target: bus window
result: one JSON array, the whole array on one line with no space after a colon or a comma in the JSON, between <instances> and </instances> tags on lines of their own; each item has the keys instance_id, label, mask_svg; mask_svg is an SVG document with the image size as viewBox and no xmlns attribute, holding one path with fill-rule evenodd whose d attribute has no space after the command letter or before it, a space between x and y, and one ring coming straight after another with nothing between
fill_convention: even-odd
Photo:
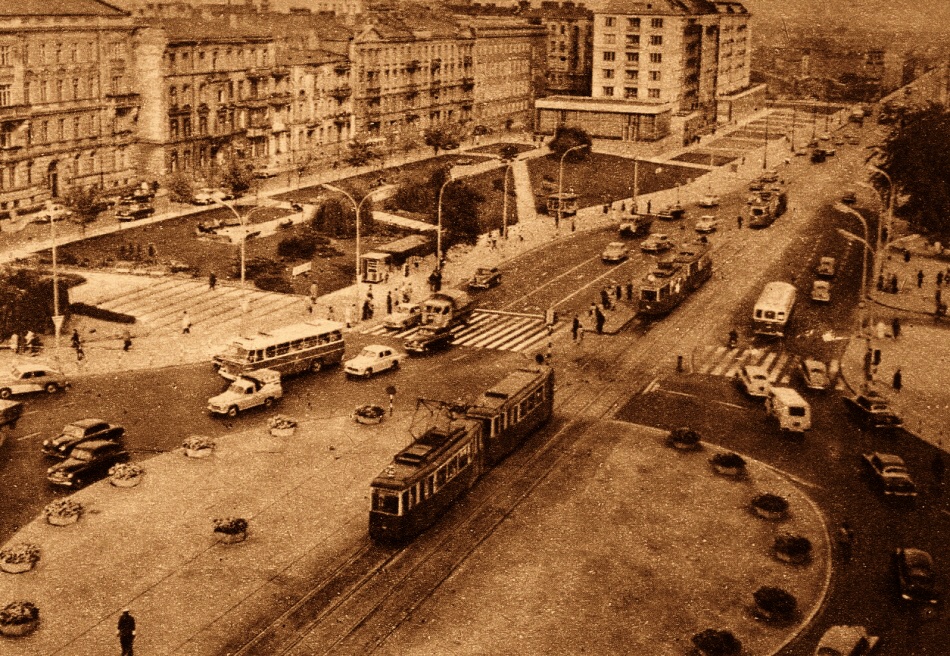
<instances>
[{"instance_id":1,"label":"bus window","mask_svg":"<svg viewBox=\"0 0 950 656\"><path fill-rule=\"evenodd\" d=\"M445 485L446 479L446 471L445 467L438 469L436 475L436 485L437 489Z\"/></svg>"},{"instance_id":2,"label":"bus window","mask_svg":"<svg viewBox=\"0 0 950 656\"><path fill-rule=\"evenodd\" d=\"M282 355L286 354L289 350L289 344L285 342L280 344L276 345L276 355Z\"/></svg>"},{"instance_id":3,"label":"bus window","mask_svg":"<svg viewBox=\"0 0 950 656\"><path fill-rule=\"evenodd\" d=\"M276 349L276 347L272 345L267 347L266 348L264 352L266 358L270 358L274 357Z\"/></svg>"},{"instance_id":4,"label":"bus window","mask_svg":"<svg viewBox=\"0 0 950 656\"><path fill-rule=\"evenodd\" d=\"M301 350L304 340L299 339L297 340L293 340L290 344L290 349L294 351Z\"/></svg>"}]
</instances>

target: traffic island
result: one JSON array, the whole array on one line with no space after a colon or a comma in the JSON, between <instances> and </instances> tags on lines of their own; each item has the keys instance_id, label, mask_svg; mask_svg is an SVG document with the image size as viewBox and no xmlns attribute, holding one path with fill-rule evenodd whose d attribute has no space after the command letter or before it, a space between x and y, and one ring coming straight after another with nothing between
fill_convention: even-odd
<instances>
[{"instance_id":1,"label":"traffic island","mask_svg":"<svg viewBox=\"0 0 950 656\"><path fill-rule=\"evenodd\" d=\"M667 447L668 432L621 422L601 422L591 427L566 458L454 575L395 631L377 653L383 654L480 653L511 653L686 654L694 647L693 637L708 631L730 633L741 643L742 653L770 655L806 624L824 598L830 567L830 549L821 516L798 486L759 462L744 458L746 476L740 479L718 475L708 463L714 444L691 452ZM790 533L811 538L811 560L805 565L790 565L774 557L775 537ZM753 499L767 491L788 500L788 512L783 522L764 522L748 510ZM762 610L763 590L781 589L783 600L795 599L793 611L767 602Z\"/></svg>"}]
</instances>

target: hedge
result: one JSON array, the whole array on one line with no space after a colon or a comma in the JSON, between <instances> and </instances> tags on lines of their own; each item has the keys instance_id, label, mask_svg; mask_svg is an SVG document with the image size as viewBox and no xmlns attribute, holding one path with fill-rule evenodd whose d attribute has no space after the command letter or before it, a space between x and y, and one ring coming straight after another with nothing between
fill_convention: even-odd
<instances>
[{"instance_id":1,"label":"hedge","mask_svg":"<svg viewBox=\"0 0 950 656\"><path fill-rule=\"evenodd\" d=\"M125 324L132 324L136 322L136 318L133 316L117 312L80 302L70 304L70 311L75 314L106 321Z\"/></svg>"}]
</instances>

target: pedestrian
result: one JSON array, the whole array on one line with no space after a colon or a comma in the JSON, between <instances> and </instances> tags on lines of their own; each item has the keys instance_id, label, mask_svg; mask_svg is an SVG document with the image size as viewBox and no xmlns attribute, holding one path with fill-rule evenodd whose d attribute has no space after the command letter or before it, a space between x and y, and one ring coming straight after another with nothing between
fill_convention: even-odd
<instances>
[{"instance_id":1,"label":"pedestrian","mask_svg":"<svg viewBox=\"0 0 950 656\"><path fill-rule=\"evenodd\" d=\"M122 339L123 337L123 351L128 352L132 345L132 337L130 331L126 328L123 332Z\"/></svg>"},{"instance_id":2,"label":"pedestrian","mask_svg":"<svg viewBox=\"0 0 950 656\"><path fill-rule=\"evenodd\" d=\"M946 285L950 286L950 266L948 266L946 271L944 275L944 281Z\"/></svg>"},{"instance_id":3,"label":"pedestrian","mask_svg":"<svg viewBox=\"0 0 950 656\"><path fill-rule=\"evenodd\" d=\"M900 367L895 370L893 377L892 386L895 391L900 392L902 387L902 375Z\"/></svg>"},{"instance_id":4,"label":"pedestrian","mask_svg":"<svg viewBox=\"0 0 950 656\"><path fill-rule=\"evenodd\" d=\"M603 313L598 309L600 308L595 308L596 312L595 317L596 326L596 330L597 334L603 334L603 329L605 321L605 317Z\"/></svg>"},{"instance_id":5,"label":"pedestrian","mask_svg":"<svg viewBox=\"0 0 950 656\"><path fill-rule=\"evenodd\" d=\"M80 345L76 347L76 351L77 363L81 363L85 358L84 350L81 345Z\"/></svg>"},{"instance_id":6,"label":"pedestrian","mask_svg":"<svg viewBox=\"0 0 950 656\"><path fill-rule=\"evenodd\" d=\"M352 327L353 317L353 309L352 305L348 305L345 309L344 315L346 328Z\"/></svg>"},{"instance_id":7,"label":"pedestrian","mask_svg":"<svg viewBox=\"0 0 950 656\"><path fill-rule=\"evenodd\" d=\"M72 348L79 349L81 345L81 340L77 329L74 329L72 334L71 341Z\"/></svg>"},{"instance_id":8,"label":"pedestrian","mask_svg":"<svg viewBox=\"0 0 950 656\"><path fill-rule=\"evenodd\" d=\"M878 277L876 286L877 290L877 291L882 292L884 289L884 277L881 273Z\"/></svg>"},{"instance_id":9,"label":"pedestrian","mask_svg":"<svg viewBox=\"0 0 950 656\"><path fill-rule=\"evenodd\" d=\"M942 484L946 466L941 453L937 452L934 456L931 466L934 479L938 486Z\"/></svg>"},{"instance_id":10,"label":"pedestrian","mask_svg":"<svg viewBox=\"0 0 950 656\"><path fill-rule=\"evenodd\" d=\"M329 321L335 321L335 314L333 305L328 307L328 312L327 317Z\"/></svg>"},{"instance_id":11,"label":"pedestrian","mask_svg":"<svg viewBox=\"0 0 950 656\"><path fill-rule=\"evenodd\" d=\"M633 283L627 283L626 286L626 297L628 301L632 301L633 299Z\"/></svg>"},{"instance_id":12,"label":"pedestrian","mask_svg":"<svg viewBox=\"0 0 950 656\"><path fill-rule=\"evenodd\" d=\"M911 259L911 254L910 250L905 248L903 252L903 258L905 263L909 263Z\"/></svg>"},{"instance_id":13,"label":"pedestrian","mask_svg":"<svg viewBox=\"0 0 950 656\"><path fill-rule=\"evenodd\" d=\"M551 364L553 356L553 343L549 340L546 347L545 356L545 363L549 365Z\"/></svg>"},{"instance_id":14,"label":"pedestrian","mask_svg":"<svg viewBox=\"0 0 950 656\"><path fill-rule=\"evenodd\" d=\"M743 219L741 214L737 215L737 228L741 230L742 228L743 223Z\"/></svg>"},{"instance_id":15,"label":"pedestrian","mask_svg":"<svg viewBox=\"0 0 950 656\"><path fill-rule=\"evenodd\" d=\"M837 540L842 559L846 563L850 561L853 553L853 547L854 535L852 530L847 522L842 522L837 534Z\"/></svg>"},{"instance_id":16,"label":"pedestrian","mask_svg":"<svg viewBox=\"0 0 950 656\"><path fill-rule=\"evenodd\" d=\"M35 334L30 330L25 333L22 347L22 351L26 353L35 353L37 350L37 346L35 342L36 338Z\"/></svg>"},{"instance_id":17,"label":"pedestrian","mask_svg":"<svg viewBox=\"0 0 950 656\"><path fill-rule=\"evenodd\" d=\"M605 287L600 292L601 300L601 304L605 309L610 310L610 300L608 291Z\"/></svg>"},{"instance_id":18,"label":"pedestrian","mask_svg":"<svg viewBox=\"0 0 950 656\"><path fill-rule=\"evenodd\" d=\"M622 288L620 284L616 284L615 289L615 299L618 301L622 300L623 295L622 292Z\"/></svg>"},{"instance_id":19,"label":"pedestrian","mask_svg":"<svg viewBox=\"0 0 950 656\"><path fill-rule=\"evenodd\" d=\"M577 314L574 314L571 330L572 334L572 341L577 342L578 340L578 336L581 326L579 318Z\"/></svg>"},{"instance_id":20,"label":"pedestrian","mask_svg":"<svg viewBox=\"0 0 950 656\"><path fill-rule=\"evenodd\" d=\"M937 287L938 287L942 286L944 277L944 273L940 270L936 275L936 283Z\"/></svg>"},{"instance_id":21,"label":"pedestrian","mask_svg":"<svg viewBox=\"0 0 950 656\"><path fill-rule=\"evenodd\" d=\"M578 344L582 343L584 335L585 329L582 323L578 327L577 338L577 342Z\"/></svg>"},{"instance_id":22,"label":"pedestrian","mask_svg":"<svg viewBox=\"0 0 950 656\"><path fill-rule=\"evenodd\" d=\"M182 334L190 334L192 323L189 315L186 309L182 314L181 324Z\"/></svg>"},{"instance_id":23,"label":"pedestrian","mask_svg":"<svg viewBox=\"0 0 950 656\"><path fill-rule=\"evenodd\" d=\"M306 298L305 296L305 301L307 309L308 314L312 315L313 313L313 301L311 297L307 296Z\"/></svg>"},{"instance_id":24,"label":"pedestrian","mask_svg":"<svg viewBox=\"0 0 950 656\"><path fill-rule=\"evenodd\" d=\"M128 608L123 610L118 620L117 629L117 634L119 638L122 656L133 656L133 645L136 634L136 623Z\"/></svg>"},{"instance_id":25,"label":"pedestrian","mask_svg":"<svg viewBox=\"0 0 950 656\"><path fill-rule=\"evenodd\" d=\"M872 378L873 352L869 344L865 352L864 361L864 365L865 379L869 382Z\"/></svg>"},{"instance_id":26,"label":"pedestrian","mask_svg":"<svg viewBox=\"0 0 950 656\"><path fill-rule=\"evenodd\" d=\"M938 288L935 292L935 301L938 306L943 304L942 303L942 290Z\"/></svg>"},{"instance_id":27,"label":"pedestrian","mask_svg":"<svg viewBox=\"0 0 950 656\"><path fill-rule=\"evenodd\" d=\"M917 287L921 289L923 282L924 278L924 274L922 270L919 270L917 274Z\"/></svg>"},{"instance_id":28,"label":"pedestrian","mask_svg":"<svg viewBox=\"0 0 950 656\"><path fill-rule=\"evenodd\" d=\"M651 200L648 200L647 205L647 214L651 214L652 204Z\"/></svg>"},{"instance_id":29,"label":"pedestrian","mask_svg":"<svg viewBox=\"0 0 950 656\"><path fill-rule=\"evenodd\" d=\"M368 299L364 301L362 308L362 320L365 321L371 318L371 307L370 302Z\"/></svg>"},{"instance_id":30,"label":"pedestrian","mask_svg":"<svg viewBox=\"0 0 950 656\"><path fill-rule=\"evenodd\" d=\"M898 291L898 279L896 274L892 274L890 284L891 293L896 294Z\"/></svg>"},{"instance_id":31,"label":"pedestrian","mask_svg":"<svg viewBox=\"0 0 950 656\"><path fill-rule=\"evenodd\" d=\"M18 334L14 332L10 337L9 348L13 354L19 354L20 350L19 342L19 338Z\"/></svg>"},{"instance_id":32,"label":"pedestrian","mask_svg":"<svg viewBox=\"0 0 950 656\"><path fill-rule=\"evenodd\" d=\"M892 320L892 334L895 341L900 336L901 324L899 318L895 316Z\"/></svg>"},{"instance_id":33,"label":"pedestrian","mask_svg":"<svg viewBox=\"0 0 950 656\"><path fill-rule=\"evenodd\" d=\"M209 284L209 288L210 290L214 290L216 286L217 280L216 274L214 272L210 272L208 280Z\"/></svg>"},{"instance_id":34,"label":"pedestrian","mask_svg":"<svg viewBox=\"0 0 950 656\"><path fill-rule=\"evenodd\" d=\"M387 291L386 301L387 315L392 314L393 306L393 300L391 291Z\"/></svg>"},{"instance_id":35,"label":"pedestrian","mask_svg":"<svg viewBox=\"0 0 950 656\"><path fill-rule=\"evenodd\" d=\"M403 268L404 277L408 277L410 272L410 266L408 262L404 263Z\"/></svg>"}]
</instances>

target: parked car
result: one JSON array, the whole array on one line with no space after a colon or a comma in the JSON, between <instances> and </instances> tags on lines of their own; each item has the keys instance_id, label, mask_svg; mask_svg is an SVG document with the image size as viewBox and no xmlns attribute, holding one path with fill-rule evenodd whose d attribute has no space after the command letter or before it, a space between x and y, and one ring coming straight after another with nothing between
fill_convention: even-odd
<instances>
[{"instance_id":1,"label":"parked car","mask_svg":"<svg viewBox=\"0 0 950 656\"><path fill-rule=\"evenodd\" d=\"M640 245L640 249L645 252L659 253L670 249L673 247L673 243L668 235L663 233L651 233Z\"/></svg>"},{"instance_id":2,"label":"parked car","mask_svg":"<svg viewBox=\"0 0 950 656\"><path fill-rule=\"evenodd\" d=\"M618 263L626 260L629 256L629 251L626 245L622 242L611 242L605 248L601 255L602 262L607 263Z\"/></svg>"},{"instance_id":3,"label":"parked car","mask_svg":"<svg viewBox=\"0 0 950 656\"><path fill-rule=\"evenodd\" d=\"M706 234L715 232L719 226L719 221L715 216L709 215L703 215L695 225L694 229L697 233Z\"/></svg>"},{"instance_id":4,"label":"parked car","mask_svg":"<svg viewBox=\"0 0 950 656\"><path fill-rule=\"evenodd\" d=\"M820 259L816 269L816 276L827 278L833 278L836 273L836 259L828 256L822 256Z\"/></svg>"},{"instance_id":5,"label":"parked car","mask_svg":"<svg viewBox=\"0 0 950 656\"><path fill-rule=\"evenodd\" d=\"M855 135L853 135L846 137L847 144L854 145L859 145L860 143L860 137L859 137Z\"/></svg>"},{"instance_id":6,"label":"parked car","mask_svg":"<svg viewBox=\"0 0 950 656\"><path fill-rule=\"evenodd\" d=\"M769 169L758 178L764 183L773 183L779 181L779 173L777 169Z\"/></svg>"},{"instance_id":7,"label":"parked car","mask_svg":"<svg viewBox=\"0 0 950 656\"><path fill-rule=\"evenodd\" d=\"M697 204L700 207L709 208L718 206L720 202L719 196L708 194L700 198Z\"/></svg>"},{"instance_id":8,"label":"parked car","mask_svg":"<svg viewBox=\"0 0 950 656\"><path fill-rule=\"evenodd\" d=\"M936 576L933 559L928 552L915 548L904 547L896 549L894 561L900 596L902 600L933 604L937 604L939 600L936 590Z\"/></svg>"},{"instance_id":9,"label":"parked car","mask_svg":"<svg viewBox=\"0 0 950 656\"><path fill-rule=\"evenodd\" d=\"M843 401L850 411L867 426L873 428L898 428L902 426L902 420L889 406L886 399L873 389L851 396L843 397Z\"/></svg>"},{"instance_id":10,"label":"parked car","mask_svg":"<svg viewBox=\"0 0 950 656\"><path fill-rule=\"evenodd\" d=\"M495 267L480 267L476 269L473 277L468 284L469 289L478 290L488 289L497 286L501 281L501 272Z\"/></svg>"},{"instance_id":11,"label":"parked car","mask_svg":"<svg viewBox=\"0 0 950 656\"><path fill-rule=\"evenodd\" d=\"M234 195L222 189L206 188L201 188L195 192L191 202L196 205L213 205L217 201L232 200Z\"/></svg>"},{"instance_id":12,"label":"parked car","mask_svg":"<svg viewBox=\"0 0 950 656\"><path fill-rule=\"evenodd\" d=\"M800 361L799 370L804 384L808 389L819 390L826 390L830 388L831 382L826 364L813 358L805 358Z\"/></svg>"},{"instance_id":13,"label":"parked car","mask_svg":"<svg viewBox=\"0 0 950 656\"><path fill-rule=\"evenodd\" d=\"M385 328L396 330L405 330L418 325L421 320L421 306L417 303L399 303L393 309L393 313L388 316L384 322Z\"/></svg>"},{"instance_id":14,"label":"parked car","mask_svg":"<svg viewBox=\"0 0 950 656\"><path fill-rule=\"evenodd\" d=\"M345 375L369 378L375 373L391 369L398 369L401 361L405 358L405 354L392 347L383 345L368 345L355 357L346 361L344 365Z\"/></svg>"},{"instance_id":15,"label":"parked car","mask_svg":"<svg viewBox=\"0 0 950 656\"><path fill-rule=\"evenodd\" d=\"M867 656L879 642L879 637L869 635L866 628L862 626L837 625L829 628L819 641L814 656Z\"/></svg>"},{"instance_id":16,"label":"parked car","mask_svg":"<svg viewBox=\"0 0 950 656\"><path fill-rule=\"evenodd\" d=\"M768 377L768 371L763 367L752 365L744 365L735 376L735 380L739 386L748 396L756 398L767 398L771 386Z\"/></svg>"},{"instance_id":17,"label":"parked car","mask_svg":"<svg viewBox=\"0 0 950 656\"><path fill-rule=\"evenodd\" d=\"M153 215L155 212L154 207L149 204L136 202L130 203L123 203L117 206L115 213L117 219L121 222L126 222L141 219Z\"/></svg>"},{"instance_id":18,"label":"parked car","mask_svg":"<svg viewBox=\"0 0 950 656\"><path fill-rule=\"evenodd\" d=\"M51 394L69 387L70 383L62 372L42 364L21 364L13 367L9 375L0 380L0 399L9 399L12 395L43 391Z\"/></svg>"},{"instance_id":19,"label":"parked car","mask_svg":"<svg viewBox=\"0 0 950 656\"><path fill-rule=\"evenodd\" d=\"M36 217L35 222L42 223L59 222L70 218L73 214L73 212L61 204L55 203L39 212Z\"/></svg>"},{"instance_id":20,"label":"parked car","mask_svg":"<svg viewBox=\"0 0 950 656\"><path fill-rule=\"evenodd\" d=\"M54 465L47 470L47 478L49 482L55 485L78 488L93 480L106 474L113 465L129 460L129 454L121 443L107 440L90 440L85 442L78 444L71 449L64 460Z\"/></svg>"},{"instance_id":21,"label":"parked car","mask_svg":"<svg viewBox=\"0 0 950 656\"><path fill-rule=\"evenodd\" d=\"M870 452L862 455L864 461L870 472L885 495L899 497L912 498L917 495L916 486L902 458L896 455L876 452Z\"/></svg>"},{"instance_id":22,"label":"parked car","mask_svg":"<svg viewBox=\"0 0 950 656\"><path fill-rule=\"evenodd\" d=\"M811 300L822 303L831 303L831 284L826 280L814 280L811 293Z\"/></svg>"},{"instance_id":23,"label":"parked car","mask_svg":"<svg viewBox=\"0 0 950 656\"><path fill-rule=\"evenodd\" d=\"M94 418L88 418L75 421L66 425L57 437L45 440L42 444L42 451L47 455L60 458L64 458L73 447L84 442L92 440L102 440L119 442L123 440L125 432L123 427L111 424L103 420Z\"/></svg>"},{"instance_id":24,"label":"parked car","mask_svg":"<svg viewBox=\"0 0 950 656\"><path fill-rule=\"evenodd\" d=\"M265 179L277 176L281 171L276 166L269 164L265 164L254 168L253 175L256 178Z\"/></svg>"},{"instance_id":25,"label":"parked car","mask_svg":"<svg viewBox=\"0 0 950 656\"><path fill-rule=\"evenodd\" d=\"M842 193L841 201L846 204L856 204L857 200L856 192L852 190L847 190Z\"/></svg>"}]
</instances>

